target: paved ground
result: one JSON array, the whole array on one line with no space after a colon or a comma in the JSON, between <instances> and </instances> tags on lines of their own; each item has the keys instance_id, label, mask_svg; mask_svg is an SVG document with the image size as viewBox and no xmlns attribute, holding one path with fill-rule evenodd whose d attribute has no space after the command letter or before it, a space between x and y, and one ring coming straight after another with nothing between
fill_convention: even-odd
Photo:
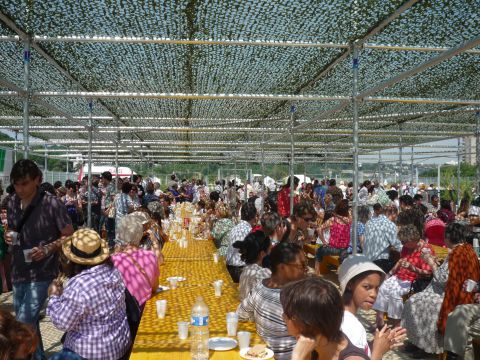
<instances>
[{"instance_id":1,"label":"paved ground","mask_svg":"<svg viewBox=\"0 0 480 360\"><path fill-rule=\"evenodd\" d=\"M41 320L40 325L45 350L47 354L47 358L55 352L61 349L60 339L63 334L55 328L47 316ZM359 319L367 330L368 332L374 322L375 314L372 310L368 312L361 312L359 315ZM13 304L11 292L0 295L0 309L13 312ZM388 360L411 359L408 355L400 350L390 352L382 358ZM369 341L374 337L369 332ZM332 281L335 276L331 276ZM435 360L435 357L430 358Z\"/></svg>"}]
</instances>

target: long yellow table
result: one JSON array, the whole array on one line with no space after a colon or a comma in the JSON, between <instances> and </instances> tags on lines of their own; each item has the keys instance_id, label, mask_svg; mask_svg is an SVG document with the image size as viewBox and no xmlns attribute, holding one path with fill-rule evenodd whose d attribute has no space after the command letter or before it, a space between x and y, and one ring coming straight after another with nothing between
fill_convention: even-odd
<instances>
[{"instance_id":1,"label":"long yellow table","mask_svg":"<svg viewBox=\"0 0 480 360\"><path fill-rule=\"evenodd\" d=\"M191 240L186 243L188 243L187 248L181 248L176 241L170 241L165 244L162 250L165 259L174 260L203 261L207 260L213 262L213 253L217 251L212 241L208 240Z\"/></svg>"},{"instance_id":2,"label":"long yellow table","mask_svg":"<svg viewBox=\"0 0 480 360\"><path fill-rule=\"evenodd\" d=\"M178 340L177 321L189 321L191 308L195 302L197 296L202 296L209 308L210 324L209 328L211 337L227 336L226 327L226 313L236 310L239 303L237 285L233 283L223 261L214 264L212 254L216 250L211 241L199 241L194 246L190 240L188 249L183 249L182 259L178 259L179 248L177 244L168 243L164 246L168 254L173 255L174 260L166 256L165 264L161 267L160 284L168 285L166 278L172 276L183 276L187 280L179 283L177 289L162 292L152 297L146 304L142 318L133 347L130 359L166 359L171 360L190 359L190 345L189 340ZM210 351L210 359L240 359L238 348L228 351ZM257 336L254 323L243 323L239 322L238 331L249 331L253 334L251 344L261 343L261 339ZM157 319L155 301L160 299L167 299L167 310L165 319ZM219 279L224 281L221 297L215 297L212 282ZM209 260L193 260L198 254L199 248L203 248L205 252L210 251Z\"/></svg>"}]
</instances>

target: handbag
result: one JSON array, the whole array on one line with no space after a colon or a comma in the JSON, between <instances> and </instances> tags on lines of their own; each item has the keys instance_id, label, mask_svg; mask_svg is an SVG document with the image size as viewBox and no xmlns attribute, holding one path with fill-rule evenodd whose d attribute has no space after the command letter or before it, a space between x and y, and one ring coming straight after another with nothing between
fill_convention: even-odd
<instances>
[{"instance_id":1,"label":"handbag","mask_svg":"<svg viewBox=\"0 0 480 360\"><path fill-rule=\"evenodd\" d=\"M135 297L134 297L125 286L125 294L126 314L129 327L130 331L130 335L132 342L135 338L141 318L142 310L138 302Z\"/></svg>"}]
</instances>

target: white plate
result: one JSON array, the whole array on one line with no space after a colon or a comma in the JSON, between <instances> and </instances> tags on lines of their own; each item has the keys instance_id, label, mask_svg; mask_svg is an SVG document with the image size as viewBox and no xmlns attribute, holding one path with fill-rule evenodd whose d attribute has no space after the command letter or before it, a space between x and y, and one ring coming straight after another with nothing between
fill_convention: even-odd
<instances>
[{"instance_id":1,"label":"white plate","mask_svg":"<svg viewBox=\"0 0 480 360\"><path fill-rule=\"evenodd\" d=\"M238 345L237 341L234 339L226 337L213 337L215 338L210 338L208 342L208 346L210 350L225 351L233 349Z\"/></svg>"},{"instance_id":2,"label":"white plate","mask_svg":"<svg viewBox=\"0 0 480 360\"><path fill-rule=\"evenodd\" d=\"M184 277L179 276L176 276L172 277L168 277L166 280L168 281L176 279L179 282L184 281L187 279Z\"/></svg>"},{"instance_id":3,"label":"white plate","mask_svg":"<svg viewBox=\"0 0 480 360\"><path fill-rule=\"evenodd\" d=\"M274 353L271 349L267 348L264 350L266 350L266 354L265 356L261 358L255 357L251 357L247 355L247 352L252 348L248 347L241 350L240 351L240 356L245 359L250 360L264 360L273 358L274 354Z\"/></svg>"}]
</instances>

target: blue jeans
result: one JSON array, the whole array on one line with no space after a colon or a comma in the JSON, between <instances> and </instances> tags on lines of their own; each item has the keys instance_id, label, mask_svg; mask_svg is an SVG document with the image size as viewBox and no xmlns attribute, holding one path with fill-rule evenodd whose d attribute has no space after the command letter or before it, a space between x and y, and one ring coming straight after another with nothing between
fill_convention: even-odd
<instances>
[{"instance_id":1,"label":"blue jeans","mask_svg":"<svg viewBox=\"0 0 480 360\"><path fill-rule=\"evenodd\" d=\"M37 332L39 339L39 343L35 352L34 357L35 360L42 360L44 357L44 350L39 325L39 313L47 298L47 291L51 281L43 281L39 282L34 282L13 284L13 297L14 309L17 320L24 323L33 325Z\"/></svg>"},{"instance_id":2,"label":"blue jeans","mask_svg":"<svg viewBox=\"0 0 480 360\"><path fill-rule=\"evenodd\" d=\"M320 264L322 261L324 256L332 255L336 256L340 256L342 253L346 253L347 249L334 248L327 245L318 248L316 254L316 259Z\"/></svg>"},{"instance_id":3,"label":"blue jeans","mask_svg":"<svg viewBox=\"0 0 480 360\"><path fill-rule=\"evenodd\" d=\"M64 348L59 352L58 352L48 359L51 360L84 360L86 359L82 357L76 353L68 349Z\"/></svg>"}]
</instances>

